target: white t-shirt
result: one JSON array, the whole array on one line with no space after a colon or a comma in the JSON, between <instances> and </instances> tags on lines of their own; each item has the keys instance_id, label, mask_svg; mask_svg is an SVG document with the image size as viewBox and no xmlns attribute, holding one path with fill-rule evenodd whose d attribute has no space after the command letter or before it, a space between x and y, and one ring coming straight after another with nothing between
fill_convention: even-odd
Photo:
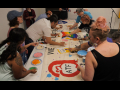
<instances>
[{"instance_id":1,"label":"white t-shirt","mask_svg":"<svg viewBox=\"0 0 120 90\"><path fill-rule=\"evenodd\" d=\"M50 37L51 37L51 33L52 33L51 29L51 25L50 21L45 18L41 19L36 22L29 27L26 31L31 39L35 42L37 42L35 41L43 36Z\"/></svg>"}]
</instances>

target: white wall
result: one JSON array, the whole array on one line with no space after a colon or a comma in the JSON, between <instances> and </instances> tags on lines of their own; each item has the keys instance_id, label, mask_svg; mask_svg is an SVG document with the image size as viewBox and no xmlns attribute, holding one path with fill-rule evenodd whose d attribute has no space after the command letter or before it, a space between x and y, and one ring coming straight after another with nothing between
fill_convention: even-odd
<instances>
[{"instance_id":1,"label":"white wall","mask_svg":"<svg viewBox=\"0 0 120 90\"><path fill-rule=\"evenodd\" d=\"M7 33L9 28L7 17L7 13L12 10L22 11L23 8L0 8L0 13L1 11L0 18L0 42L6 38L7 37ZM94 20L96 20L99 16L103 16L107 19L107 23L109 26L109 22L111 21L112 12L111 8L88 8L88 10L92 15ZM112 23L111 25L112 29L118 29L120 21L120 18L119 21L115 15L114 13L113 16ZM70 8L71 10L71 12L68 12L68 19L76 20L75 19L77 18L77 14L72 13L75 11L76 11L77 8ZM34 9L36 14L36 18L35 19L41 14L45 13L45 8L31 8ZM113 8L117 14L118 16L120 9L120 8ZM21 24L20 27L23 28L24 28L24 24Z\"/></svg>"},{"instance_id":2,"label":"white wall","mask_svg":"<svg viewBox=\"0 0 120 90\"><path fill-rule=\"evenodd\" d=\"M45 13L45 8L31 8L34 9L35 13L36 13L36 17L35 20L36 20L38 16Z\"/></svg>"},{"instance_id":3,"label":"white wall","mask_svg":"<svg viewBox=\"0 0 120 90\"><path fill-rule=\"evenodd\" d=\"M7 13L12 10L22 11L22 8L0 8L0 13L1 11L0 16L0 42L5 39L7 38L7 34L9 27L8 23L9 23L7 19ZM23 28L23 24L21 24L20 27Z\"/></svg>"}]
</instances>

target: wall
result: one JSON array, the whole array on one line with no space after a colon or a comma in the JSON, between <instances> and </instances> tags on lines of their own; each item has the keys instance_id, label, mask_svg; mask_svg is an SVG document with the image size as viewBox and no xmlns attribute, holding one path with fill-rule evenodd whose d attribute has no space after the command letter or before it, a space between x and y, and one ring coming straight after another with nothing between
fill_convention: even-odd
<instances>
[{"instance_id":1,"label":"wall","mask_svg":"<svg viewBox=\"0 0 120 90\"><path fill-rule=\"evenodd\" d=\"M7 33L9 28L7 17L7 13L12 10L22 11L24 9L22 8L0 8L0 13L1 11L0 18L0 42L6 38L7 37ZM99 16L103 16L107 19L107 23L110 27L109 22L111 22L112 11L111 8L88 8L88 10L92 15L94 20L96 20ZM113 12L112 24L111 25L112 29L118 29L120 20L119 18L119 21ZM68 12L68 19L76 20L75 19L77 18L77 14L72 13L75 11L76 11L77 8L70 8L71 10L71 12ZM41 14L45 13L45 8L31 8L34 9L36 14L36 18L35 19ZM117 14L118 16L120 9L120 8L113 8ZM24 24L21 24L20 27L23 28L24 28Z\"/></svg>"},{"instance_id":2,"label":"wall","mask_svg":"<svg viewBox=\"0 0 120 90\"><path fill-rule=\"evenodd\" d=\"M36 17L35 20L36 20L38 16L45 13L45 8L31 8L34 9L35 13L36 13Z\"/></svg>"},{"instance_id":3,"label":"wall","mask_svg":"<svg viewBox=\"0 0 120 90\"><path fill-rule=\"evenodd\" d=\"M9 27L8 23L9 23L7 19L7 13L12 10L22 11L22 8L0 8L0 13L1 11L0 18L0 42L5 39L7 38L7 34ZM20 26L22 29L24 27L22 23Z\"/></svg>"}]
</instances>

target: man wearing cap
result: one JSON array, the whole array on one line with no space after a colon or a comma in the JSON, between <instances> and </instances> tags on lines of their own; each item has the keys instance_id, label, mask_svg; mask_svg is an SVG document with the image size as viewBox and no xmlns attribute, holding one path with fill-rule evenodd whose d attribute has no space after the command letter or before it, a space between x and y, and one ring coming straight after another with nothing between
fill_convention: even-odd
<instances>
[{"instance_id":1,"label":"man wearing cap","mask_svg":"<svg viewBox=\"0 0 120 90\"><path fill-rule=\"evenodd\" d=\"M77 26L80 21L81 23L80 19L81 21L81 17L83 14L87 14L90 18L91 19L93 20L93 18L90 12L86 11L85 12L83 8L80 8L76 9L76 11L78 16L76 20L76 24L75 22L74 25L68 29L71 29Z\"/></svg>"},{"instance_id":2,"label":"man wearing cap","mask_svg":"<svg viewBox=\"0 0 120 90\"><path fill-rule=\"evenodd\" d=\"M37 21L43 18L49 18L52 14L53 13L49 10L47 10L47 12L43 14L42 14L35 20Z\"/></svg>"}]
</instances>

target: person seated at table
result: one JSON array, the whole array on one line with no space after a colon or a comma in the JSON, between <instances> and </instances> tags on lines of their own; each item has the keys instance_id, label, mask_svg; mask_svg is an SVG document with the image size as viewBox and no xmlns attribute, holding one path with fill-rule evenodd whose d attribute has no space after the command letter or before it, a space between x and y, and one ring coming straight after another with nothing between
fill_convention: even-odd
<instances>
[{"instance_id":1,"label":"person seated at table","mask_svg":"<svg viewBox=\"0 0 120 90\"><path fill-rule=\"evenodd\" d=\"M81 16L85 14L87 14L90 18L91 19L93 20L93 18L90 12L86 11L83 10L85 9L79 8L77 10L76 8L77 14L78 15L76 21L73 25L73 26L69 28L70 30L78 25L79 22L82 23L80 20L81 20Z\"/></svg>"},{"instance_id":2,"label":"person seated at table","mask_svg":"<svg viewBox=\"0 0 120 90\"><path fill-rule=\"evenodd\" d=\"M38 17L35 22L43 18L48 18L52 15L52 11L48 10L47 11L47 12L43 14L42 14L39 16Z\"/></svg>"},{"instance_id":3,"label":"person seated at table","mask_svg":"<svg viewBox=\"0 0 120 90\"><path fill-rule=\"evenodd\" d=\"M30 26L26 31L28 34L30 38L25 41L26 43L27 44L32 42L34 42L32 41L37 42L35 41L42 37L44 37L46 40L46 42L52 45L57 45L64 46L65 42L55 42L51 40L51 32L52 34L51 29L54 28L55 28L58 23L58 18L54 13L51 17L47 18L40 19L40 20L36 22L32 25L31 24L31 28ZM26 48L28 49L28 55L30 55L33 49L32 45L31 47Z\"/></svg>"},{"instance_id":4,"label":"person seated at table","mask_svg":"<svg viewBox=\"0 0 120 90\"><path fill-rule=\"evenodd\" d=\"M86 14L84 14L81 18L82 23L81 24L78 28L69 34L65 35L67 36L71 36L70 35L80 32L78 31L82 31L80 30L84 28L87 29L87 33L89 33L90 27L90 26L94 21L95 20L91 20L89 16Z\"/></svg>"},{"instance_id":5,"label":"person seated at table","mask_svg":"<svg viewBox=\"0 0 120 90\"><path fill-rule=\"evenodd\" d=\"M70 51L77 51L82 50L86 50L90 47L93 46L94 42L93 44L91 41L87 41L89 42L83 43L75 48L69 48ZM95 23L99 23L104 24L105 23L106 25L107 21L106 23L106 18L103 17L103 16L99 16L101 17L98 17L96 21L95 22ZM107 41L110 42L112 42L112 38L107 37Z\"/></svg>"},{"instance_id":6,"label":"person seated at table","mask_svg":"<svg viewBox=\"0 0 120 90\"><path fill-rule=\"evenodd\" d=\"M93 23L91 26L91 28L89 34L90 39L92 43L97 43L97 47L93 50L88 52L86 56L85 63L85 70L83 67L79 66L76 68L81 71L81 75L84 80L87 81L118 81L120 80L119 75L120 77L120 62L119 58L120 54L120 43L111 43L106 40L107 38L107 36L110 30L108 26L107 27L106 23Z\"/></svg>"},{"instance_id":7,"label":"person seated at table","mask_svg":"<svg viewBox=\"0 0 120 90\"><path fill-rule=\"evenodd\" d=\"M14 28L18 28L21 23L22 25L23 21L22 16L23 12L19 12L15 10L11 10L13 11L9 11L7 15L7 20L8 18L10 28L9 29L7 35L8 38L9 36L10 31ZM34 46L34 43L31 43L27 45L26 46L24 41L20 46L21 46L22 49L21 52L19 52L22 58L23 62L24 65L27 61L29 59L27 58L28 50L23 48L27 47L26 48L32 45Z\"/></svg>"},{"instance_id":8,"label":"person seated at table","mask_svg":"<svg viewBox=\"0 0 120 90\"><path fill-rule=\"evenodd\" d=\"M14 28L14 30L13 28L9 34L9 37L0 43L0 81L16 81L20 79L25 77L26 76L30 73L36 74L35 73L37 72L36 69L28 70L23 67L22 59L20 54L18 53L22 50L20 46L25 40L27 37L28 39L28 36L25 30L21 28Z\"/></svg>"}]
</instances>

